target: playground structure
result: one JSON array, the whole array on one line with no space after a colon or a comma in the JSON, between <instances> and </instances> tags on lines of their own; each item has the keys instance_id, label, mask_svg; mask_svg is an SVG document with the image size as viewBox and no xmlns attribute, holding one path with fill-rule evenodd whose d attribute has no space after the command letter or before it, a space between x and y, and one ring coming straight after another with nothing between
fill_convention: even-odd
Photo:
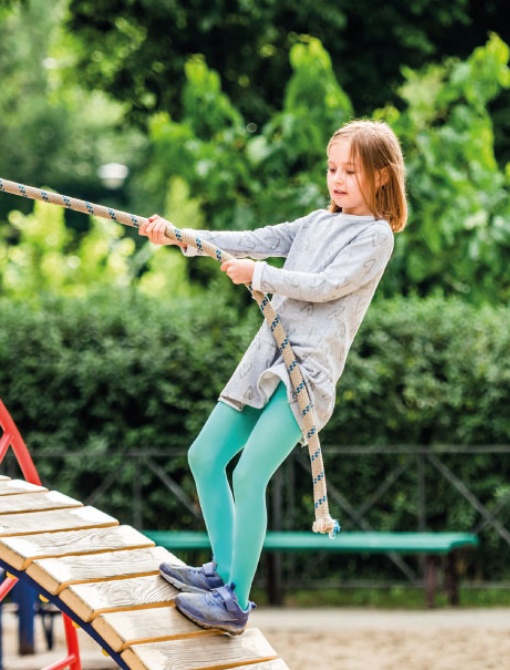
<instances>
[{"instance_id":1,"label":"playground structure","mask_svg":"<svg viewBox=\"0 0 510 670\"><path fill-rule=\"evenodd\" d=\"M248 628L243 635L233 638L219 632L203 630L183 617L172 604L177 591L158 575L158 564L163 561L182 564L180 560L165 548L159 547L137 530L96 509L55 491L43 487L29 451L6 408L0 400L0 464L11 446L24 478L16 480L0 474L0 568L6 572L0 587L0 601L4 599L19 580L33 588L62 612L67 652L62 660L49 666L44 670L82 670L76 626L80 627L98 643L120 668L127 670L237 670L248 667L252 670L289 670L257 628Z\"/></svg>"}]
</instances>

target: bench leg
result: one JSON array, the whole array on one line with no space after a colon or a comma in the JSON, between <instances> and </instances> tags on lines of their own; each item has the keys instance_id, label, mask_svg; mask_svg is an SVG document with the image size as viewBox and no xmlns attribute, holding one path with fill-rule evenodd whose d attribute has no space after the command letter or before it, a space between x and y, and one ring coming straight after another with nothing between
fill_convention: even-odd
<instances>
[{"instance_id":1,"label":"bench leg","mask_svg":"<svg viewBox=\"0 0 510 670\"><path fill-rule=\"evenodd\" d=\"M266 555L266 591L269 605L283 606L284 596L282 566L282 558L280 553L268 551Z\"/></svg>"},{"instance_id":2,"label":"bench leg","mask_svg":"<svg viewBox=\"0 0 510 670\"><path fill-rule=\"evenodd\" d=\"M425 581L426 603L427 607L432 609L435 605L435 597L438 581L437 571L438 564L438 560L436 556L427 555L425 558Z\"/></svg>"},{"instance_id":3,"label":"bench leg","mask_svg":"<svg viewBox=\"0 0 510 670\"><path fill-rule=\"evenodd\" d=\"M458 574L457 565L457 559L456 552L452 551L446 556L445 563L445 588L449 604L455 606L459 604Z\"/></svg>"}]
</instances>

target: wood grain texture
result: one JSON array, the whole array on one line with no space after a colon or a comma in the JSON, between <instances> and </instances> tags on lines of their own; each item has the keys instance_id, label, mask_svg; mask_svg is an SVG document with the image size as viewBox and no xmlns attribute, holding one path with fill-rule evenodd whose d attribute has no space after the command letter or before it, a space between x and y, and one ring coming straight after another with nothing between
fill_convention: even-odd
<instances>
[{"instance_id":1,"label":"wood grain texture","mask_svg":"<svg viewBox=\"0 0 510 670\"><path fill-rule=\"evenodd\" d=\"M140 578L97 582L90 584L81 584L69 586L61 592L59 599L83 620L89 622L101 614L107 612L123 610L137 610L156 607L162 607L171 605L174 597L178 594L177 590L159 576L138 577Z\"/></svg>"},{"instance_id":2,"label":"wood grain texture","mask_svg":"<svg viewBox=\"0 0 510 670\"><path fill-rule=\"evenodd\" d=\"M141 610L115 612L103 614L93 620L92 626L103 639L117 652L122 651L131 645L159 641L199 636L211 633L200 628L183 616L172 606Z\"/></svg>"},{"instance_id":3,"label":"wood grain texture","mask_svg":"<svg viewBox=\"0 0 510 670\"><path fill-rule=\"evenodd\" d=\"M230 637L222 634L200 637L199 644L197 639L186 639L137 645L125 650L120 656L132 670L225 670L243 666L254 667L251 664L277 659L277 654L258 629L253 628L245 631L240 637Z\"/></svg>"},{"instance_id":4,"label":"wood grain texture","mask_svg":"<svg viewBox=\"0 0 510 670\"><path fill-rule=\"evenodd\" d=\"M32 561L37 559L84 554L93 554L126 549L133 549L154 546L154 542L128 524L108 527L87 528L71 531L34 534L36 535L16 536L0 538L0 558L17 570L25 570Z\"/></svg>"},{"instance_id":5,"label":"wood grain texture","mask_svg":"<svg viewBox=\"0 0 510 670\"><path fill-rule=\"evenodd\" d=\"M6 478L0 478L0 496L13 495L24 493L48 491L45 487L39 486L23 480L13 480Z\"/></svg>"},{"instance_id":6,"label":"wood grain texture","mask_svg":"<svg viewBox=\"0 0 510 670\"><path fill-rule=\"evenodd\" d=\"M22 513L46 511L64 508L80 507L84 506L81 502L56 491L45 491L41 492L19 493L18 495L0 496L0 516L7 514L17 514Z\"/></svg>"},{"instance_id":7,"label":"wood grain texture","mask_svg":"<svg viewBox=\"0 0 510 670\"><path fill-rule=\"evenodd\" d=\"M110 552L97 555L83 555L44 559L33 561L27 570L27 574L39 585L53 595L57 595L68 585L106 580L131 578L159 574L159 565L163 562L180 565L184 564L167 550L162 547L147 548Z\"/></svg>"},{"instance_id":8,"label":"wood grain texture","mask_svg":"<svg viewBox=\"0 0 510 670\"><path fill-rule=\"evenodd\" d=\"M48 532L54 532L82 528L118 525L117 520L93 507L85 506L70 509L56 510L48 512L34 512L23 514L8 514L0 516L0 536L20 536Z\"/></svg>"},{"instance_id":9,"label":"wood grain texture","mask_svg":"<svg viewBox=\"0 0 510 670\"><path fill-rule=\"evenodd\" d=\"M178 591L159 576L159 563L164 562L182 565L181 561L163 547L157 547L143 534L129 526L121 526L115 518L60 493L0 475L0 559L6 564L27 575L49 593L60 597L60 606L67 606L81 621L90 622L103 644L118 652L130 670L290 670L257 628L248 628L242 636L232 637L213 630L204 630L183 617L172 604Z\"/></svg>"}]
</instances>

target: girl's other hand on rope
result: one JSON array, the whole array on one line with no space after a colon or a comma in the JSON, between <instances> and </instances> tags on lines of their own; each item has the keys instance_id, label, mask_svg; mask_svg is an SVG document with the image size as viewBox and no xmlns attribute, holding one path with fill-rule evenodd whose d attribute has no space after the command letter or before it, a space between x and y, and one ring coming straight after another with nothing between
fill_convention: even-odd
<instances>
[{"instance_id":1,"label":"girl's other hand on rope","mask_svg":"<svg viewBox=\"0 0 510 670\"><path fill-rule=\"evenodd\" d=\"M184 243L180 242L175 239L170 238L165 235L165 232L169 226L174 227L171 223L158 215L153 215L140 225L139 234L143 236L147 236L152 243L159 245L176 245L182 247L187 247Z\"/></svg>"},{"instance_id":2,"label":"girl's other hand on rope","mask_svg":"<svg viewBox=\"0 0 510 670\"><path fill-rule=\"evenodd\" d=\"M253 277L256 262L248 259L232 259L225 262L220 266L220 270L226 273L229 278L231 279L234 284L250 284Z\"/></svg>"}]
</instances>

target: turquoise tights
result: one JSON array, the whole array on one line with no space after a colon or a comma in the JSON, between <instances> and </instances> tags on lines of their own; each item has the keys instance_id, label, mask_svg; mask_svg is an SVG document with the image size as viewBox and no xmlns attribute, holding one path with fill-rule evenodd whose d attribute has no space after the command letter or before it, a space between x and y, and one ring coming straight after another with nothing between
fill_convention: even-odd
<instances>
[{"instance_id":1,"label":"turquoise tights","mask_svg":"<svg viewBox=\"0 0 510 670\"><path fill-rule=\"evenodd\" d=\"M280 383L266 406L259 410L246 405L241 412L219 401L189 451L189 464L196 482L197 490L211 545L217 571L226 583L234 584L241 608L248 608L249 593L262 550L267 527L266 490L271 477L292 450L300 438L301 432L288 402L285 384ZM229 462L242 450L241 455L232 475L232 488L229 482L226 469Z\"/></svg>"}]
</instances>

